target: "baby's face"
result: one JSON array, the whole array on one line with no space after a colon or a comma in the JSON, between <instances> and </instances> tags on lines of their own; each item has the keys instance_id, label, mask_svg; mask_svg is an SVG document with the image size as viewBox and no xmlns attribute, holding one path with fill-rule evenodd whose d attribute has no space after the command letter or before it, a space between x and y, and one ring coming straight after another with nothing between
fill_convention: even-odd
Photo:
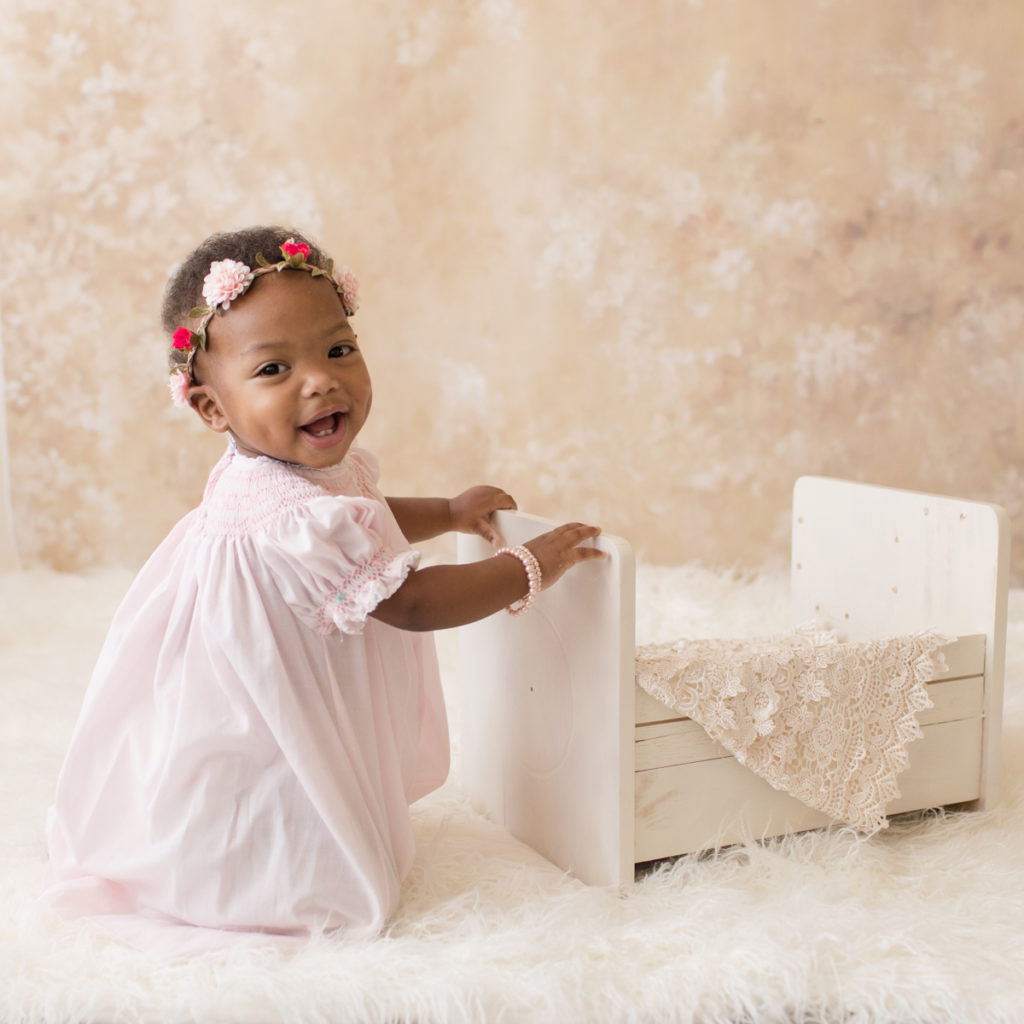
<instances>
[{"instance_id":1,"label":"baby's face","mask_svg":"<svg viewBox=\"0 0 1024 1024\"><path fill-rule=\"evenodd\" d=\"M193 391L193 404L209 427L216 431L231 431L243 455L266 456L319 469L334 465L343 460L369 412L372 397L369 373L337 293L329 280L293 270L264 275L226 313L215 315L207 328L208 350L197 354L196 367L199 384Z\"/></svg>"}]
</instances>

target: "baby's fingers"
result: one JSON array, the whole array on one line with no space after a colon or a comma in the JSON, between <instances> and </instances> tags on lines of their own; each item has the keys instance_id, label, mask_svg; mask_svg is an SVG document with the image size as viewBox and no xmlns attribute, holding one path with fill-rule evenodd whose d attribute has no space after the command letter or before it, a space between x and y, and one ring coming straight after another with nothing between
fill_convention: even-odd
<instances>
[{"instance_id":1,"label":"baby's fingers","mask_svg":"<svg viewBox=\"0 0 1024 1024\"><path fill-rule=\"evenodd\" d=\"M504 541L501 535L493 523L491 516L485 518L481 518L474 526L474 531L485 540L496 547L504 546Z\"/></svg>"},{"instance_id":2,"label":"baby's fingers","mask_svg":"<svg viewBox=\"0 0 1024 1024\"><path fill-rule=\"evenodd\" d=\"M541 568L543 588L552 585L569 569L580 562L604 556L603 552L593 547L581 546L587 541L596 538L600 533L599 528L577 523L570 523L559 527L537 538L527 545L535 555Z\"/></svg>"},{"instance_id":3,"label":"baby's fingers","mask_svg":"<svg viewBox=\"0 0 1024 1024\"><path fill-rule=\"evenodd\" d=\"M449 515L452 527L455 531L478 534L493 545L503 546L503 541L493 522L495 512L501 510L515 510L517 506L515 501L507 492L495 487L482 485L467 490L450 501Z\"/></svg>"},{"instance_id":4,"label":"baby's fingers","mask_svg":"<svg viewBox=\"0 0 1024 1024\"><path fill-rule=\"evenodd\" d=\"M580 545L599 536L601 532L600 528L579 523L569 523L557 528L552 532L552 536L572 551L591 552L591 555L584 555L580 557L600 557L604 553L594 548L581 548Z\"/></svg>"},{"instance_id":5,"label":"baby's fingers","mask_svg":"<svg viewBox=\"0 0 1024 1024\"><path fill-rule=\"evenodd\" d=\"M575 543L579 543L585 540L595 538L600 535L601 531L599 527L578 523L568 523L556 529L556 532L562 531Z\"/></svg>"},{"instance_id":6,"label":"baby's fingers","mask_svg":"<svg viewBox=\"0 0 1024 1024\"><path fill-rule=\"evenodd\" d=\"M566 568L586 560L605 557L605 552L593 546L587 546L586 542L596 538L601 532L599 528L577 524L571 524L571 529L567 531L565 539L572 545L565 554L566 562Z\"/></svg>"},{"instance_id":7,"label":"baby's fingers","mask_svg":"<svg viewBox=\"0 0 1024 1024\"><path fill-rule=\"evenodd\" d=\"M573 557L574 563L587 560L606 557L606 552L596 547L582 546L577 546L572 549L571 553Z\"/></svg>"}]
</instances>

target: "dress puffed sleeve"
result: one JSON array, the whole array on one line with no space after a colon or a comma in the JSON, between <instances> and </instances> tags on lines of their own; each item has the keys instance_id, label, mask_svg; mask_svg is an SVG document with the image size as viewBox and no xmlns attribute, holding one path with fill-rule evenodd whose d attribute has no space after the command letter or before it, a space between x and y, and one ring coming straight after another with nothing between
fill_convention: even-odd
<instances>
[{"instance_id":1,"label":"dress puffed sleeve","mask_svg":"<svg viewBox=\"0 0 1024 1024\"><path fill-rule=\"evenodd\" d=\"M280 516L263 535L259 556L274 588L301 619L321 635L338 631L347 634L361 634L368 615L403 584L409 573L419 565L419 553L408 546L385 503L371 498L324 495L311 498Z\"/></svg>"}]
</instances>

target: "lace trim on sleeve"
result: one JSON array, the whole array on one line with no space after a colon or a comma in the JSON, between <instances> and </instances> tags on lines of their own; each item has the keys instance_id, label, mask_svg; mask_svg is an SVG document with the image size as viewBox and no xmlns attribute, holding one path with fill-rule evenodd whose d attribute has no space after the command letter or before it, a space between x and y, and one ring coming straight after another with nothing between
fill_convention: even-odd
<instances>
[{"instance_id":1,"label":"lace trim on sleeve","mask_svg":"<svg viewBox=\"0 0 1024 1024\"><path fill-rule=\"evenodd\" d=\"M740 761L772 785L836 819L870 834L888 825L883 809L898 794L897 777L908 765L907 743L922 735L916 713L932 706L925 682L944 661L938 650L952 639L933 631L882 640L841 642L836 634L807 627L776 636L746 640L688 640L644 646L637 651L637 683L655 698L698 723Z\"/></svg>"},{"instance_id":2,"label":"lace trim on sleeve","mask_svg":"<svg viewBox=\"0 0 1024 1024\"><path fill-rule=\"evenodd\" d=\"M358 634L362 632L367 617L379 603L392 595L404 582L412 570L418 566L420 558L419 551L411 550L395 553L382 549L368 562L355 571L342 585L332 592L320 607L317 622L317 631L324 635L337 629L346 634Z\"/></svg>"}]
</instances>

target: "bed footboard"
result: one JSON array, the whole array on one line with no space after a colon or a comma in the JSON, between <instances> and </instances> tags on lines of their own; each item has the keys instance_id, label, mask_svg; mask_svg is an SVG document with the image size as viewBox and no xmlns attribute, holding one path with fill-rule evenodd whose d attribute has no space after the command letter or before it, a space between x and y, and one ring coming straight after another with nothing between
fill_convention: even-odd
<instances>
[{"instance_id":1,"label":"bed footboard","mask_svg":"<svg viewBox=\"0 0 1024 1024\"><path fill-rule=\"evenodd\" d=\"M633 754L635 635L635 562L630 546L619 538L602 534L593 544L608 556L577 565L554 587L538 595L529 613L514 617L502 612L460 629L460 749L463 783L476 806L547 858L589 884L619 884L634 879ZM508 545L522 544L556 524L520 513L496 514L496 525ZM493 555L492 547L476 536L459 535L459 561L473 561Z\"/></svg>"}]
</instances>

